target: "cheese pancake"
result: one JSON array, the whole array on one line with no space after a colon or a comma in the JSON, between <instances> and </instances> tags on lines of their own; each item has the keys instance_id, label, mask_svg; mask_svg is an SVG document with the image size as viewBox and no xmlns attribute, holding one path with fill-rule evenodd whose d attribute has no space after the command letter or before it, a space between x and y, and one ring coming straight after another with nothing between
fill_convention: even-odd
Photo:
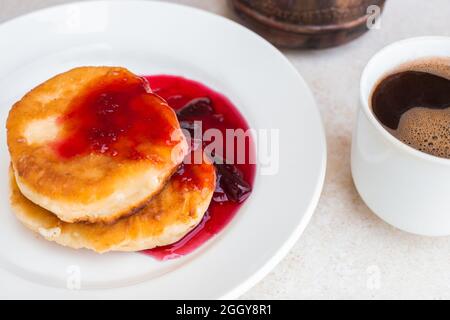
<instances>
[{"instance_id":1,"label":"cheese pancake","mask_svg":"<svg viewBox=\"0 0 450 320\"><path fill-rule=\"evenodd\" d=\"M35 204L22 195L15 181L15 176L12 168L10 173L11 195L11 202L13 210L18 218L23 224L49 241L53 241L61 245L77 249L82 248L90 249L100 253L111 251L138 251L174 243L181 239L196 226L200 223L209 205L215 189L215 167L211 164L206 162L199 165L184 165L170 180L162 191L151 200L145 208L131 216L120 219L111 224L99 223L90 224L86 223L67 223L62 221L50 212Z\"/></svg>"},{"instance_id":2,"label":"cheese pancake","mask_svg":"<svg viewBox=\"0 0 450 320\"><path fill-rule=\"evenodd\" d=\"M152 93L147 82L126 69L113 67L81 67L56 76L32 90L13 106L7 121L7 140L17 184L22 194L36 204L52 212L65 222L112 222L139 209L162 189L188 152L188 146L175 114L163 99Z\"/></svg>"}]
</instances>

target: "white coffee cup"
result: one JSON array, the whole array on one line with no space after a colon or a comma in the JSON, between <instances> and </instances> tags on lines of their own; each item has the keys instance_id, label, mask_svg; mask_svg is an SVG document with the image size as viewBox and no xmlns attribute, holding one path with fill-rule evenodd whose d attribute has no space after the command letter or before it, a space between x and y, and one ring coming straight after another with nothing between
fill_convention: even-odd
<instances>
[{"instance_id":1,"label":"white coffee cup","mask_svg":"<svg viewBox=\"0 0 450 320\"><path fill-rule=\"evenodd\" d=\"M450 37L420 37L397 42L383 49L370 60L363 73L361 80L360 94L361 104L352 143L352 173L356 187L362 198L372 211L388 223L402 230L420 235L435 236L450 235L450 159L439 158L419 151L403 143L390 134L378 121L371 110L370 101L372 92L379 81L402 64L427 57L450 57Z\"/></svg>"}]
</instances>

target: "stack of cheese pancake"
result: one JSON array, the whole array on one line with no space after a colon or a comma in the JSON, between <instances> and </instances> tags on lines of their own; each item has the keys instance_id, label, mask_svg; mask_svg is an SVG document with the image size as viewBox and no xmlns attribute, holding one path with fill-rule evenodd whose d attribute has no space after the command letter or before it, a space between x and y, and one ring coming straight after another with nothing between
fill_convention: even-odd
<instances>
[{"instance_id":1,"label":"stack of cheese pancake","mask_svg":"<svg viewBox=\"0 0 450 320\"><path fill-rule=\"evenodd\" d=\"M109 251L138 251L174 243L182 238L200 223L211 201L216 183L214 166L204 155L202 163L192 164L183 164L183 160L189 156L189 148L175 113L163 99L151 92L151 88L145 80L122 68L110 67L83 67L74 69L48 80L31 91L12 107L7 122L7 139L11 159L10 178L12 207L19 220L26 226L48 240L73 248L87 248L101 253Z\"/></svg>"}]
</instances>

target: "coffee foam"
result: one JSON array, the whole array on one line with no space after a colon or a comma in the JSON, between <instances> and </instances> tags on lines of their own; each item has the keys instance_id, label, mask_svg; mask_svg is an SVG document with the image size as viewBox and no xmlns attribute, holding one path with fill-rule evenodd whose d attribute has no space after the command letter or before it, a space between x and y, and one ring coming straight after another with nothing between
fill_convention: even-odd
<instances>
[{"instance_id":1,"label":"coffee foam","mask_svg":"<svg viewBox=\"0 0 450 320\"><path fill-rule=\"evenodd\" d=\"M411 109L403 114L400 120L397 130L388 129L396 138L416 149L429 154L444 158L450 158L450 108L439 110L420 107L416 107ZM390 74L407 71L417 71L430 73L450 80L450 58L440 58L429 58L417 60L402 65Z\"/></svg>"},{"instance_id":2,"label":"coffee foam","mask_svg":"<svg viewBox=\"0 0 450 320\"><path fill-rule=\"evenodd\" d=\"M406 112L403 116L402 116L397 130L390 130L395 137L407 144L421 151L443 158L450 158L450 108L442 110L436 110L425 108L414 108Z\"/></svg>"},{"instance_id":3,"label":"coffee foam","mask_svg":"<svg viewBox=\"0 0 450 320\"><path fill-rule=\"evenodd\" d=\"M398 67L392 71L387 74L386 76L397 73L408 71L415 71L424 72L436 75L450 80L450 57L433 57L431 58L425 58L419 59L402 64ZM384 79L385 77L381 78Z\"/></svg>"}]
</instances>

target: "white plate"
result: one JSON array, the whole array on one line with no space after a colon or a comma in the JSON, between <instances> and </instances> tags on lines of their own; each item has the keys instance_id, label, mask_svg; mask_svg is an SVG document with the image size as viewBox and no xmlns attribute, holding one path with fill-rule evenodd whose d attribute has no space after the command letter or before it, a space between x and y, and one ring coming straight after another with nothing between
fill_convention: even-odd
<instances>
[{"instance_id":1,"label":"white plate","mask_svg":"<svg viewBox=\"0 0 450 320\"><path fill-rule=\"evenodd\" d=\"M187 7L150 1L132 1L128 2L88 2L59 6L23 16L0 26L0 120L3 129L10 106L34 86L56 74L76 66L89 65L117 65L124 66L139 74L155 74L164 73L182 75L198 80L225 94L238 106L252 127L258 129L280 129L280 171L274 176L257 176L252 196L233 221L224 231L194 253L183 258L166 262L158 262L139 254L115 254L97 255L88 251L67 249L40 239L17 222L9 207L7 179L8 158L5 129L1 130L0 187L0 287L1 298L233 298L242 294L271 270L290 249L305 228L316 206L324 180L326 157L326 147L322 124L312 94L302 78L280 52L258 36L237 24L215 15ZM69 290L77 288L77 276L81 276L81 290Z\"/></svg>"}]
</instances>

